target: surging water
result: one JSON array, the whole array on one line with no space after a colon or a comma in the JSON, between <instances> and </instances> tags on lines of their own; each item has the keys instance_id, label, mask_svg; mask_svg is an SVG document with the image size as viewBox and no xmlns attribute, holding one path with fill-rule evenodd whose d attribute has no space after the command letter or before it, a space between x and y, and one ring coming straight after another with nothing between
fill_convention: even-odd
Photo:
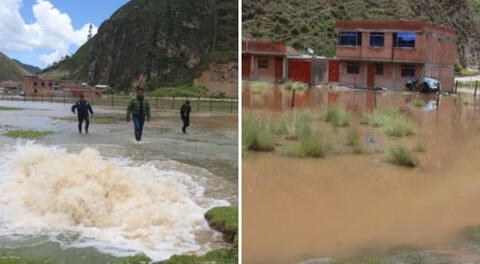
<instances>
[{"instance_id":1,"label":"surging water","mask_svg":"<svg viewBox=\"0 0 480 264\"><path fill-rule=\"evenodd\" d=\"M228 202L204 197L204 188L188 174L172 170L160 170L150 164L135 167L116 160L108 160L102 157L97 150L90 148L82 149L78 154L68 153L64 149L31 144L27 144L5 149L0 156L0 205L2 213L0 220L1 230L7 232L30 233L34 230L40 233L71 231L78 233L83 237L91 240L90 245L97 243L99 249L106 248L116 248L119 255L125 255L122 249L128 251L135 250L143 252L152 258L158 260L167 258L174 254L205 250L207 246L198 242L197 235L210 230L203 216L207 209L214 206L228 204Z\"/></svg>"}]
</instances>

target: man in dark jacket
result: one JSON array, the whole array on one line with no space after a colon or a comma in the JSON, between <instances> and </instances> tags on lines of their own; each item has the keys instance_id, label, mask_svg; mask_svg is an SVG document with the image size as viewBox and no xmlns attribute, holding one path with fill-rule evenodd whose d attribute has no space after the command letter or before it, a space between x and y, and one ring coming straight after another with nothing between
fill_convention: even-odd
<instances>
[{"instance_id":1,"label":"man in dark jacket","mask_svg":"<svg viewBox=\"0 0 480 264\"><path fill-rule=\"evenodd\" d=\"M190 119L190 115L191 109L190 102L188 99L181 107L180 111L181 115L181 118L183 122L182 132L185 134L186 133L186 129L189 125Z\"/></svg>"},{"instance_id":2,"label":"man in dark jacket","mask_svg":"<svg viewBox=\"0 0 480 264\"><path fill-rule=\"evenodd\" d=\"M136 98L133 98L130 102L127 108L127 112L126 121L129 122L132 115L135 128L135 137L137 141L140 141L142 137L143 128L145 120L150 121L151 114L148 100L144 99L144 94L143 89L138 89Z\"/></svg>"},{"instance_id":3,"label":"man in dark jacket","mask_svg":"<svg viewBox=\"0 0 480 264\"><path fill-rule=\"evenodd\" d=\"M84 120L85 122L85 131L88 135L89 122L89 118L90 114L93 115L93 111L91 106L89 102L85 100L85 96L83 95L84 94L80 95L80 100L75 103L71 108L72 113L75 114L76 112L78 119L78 128L80 135L82 132L82 126Z\"/></svg>"}]
</instances>

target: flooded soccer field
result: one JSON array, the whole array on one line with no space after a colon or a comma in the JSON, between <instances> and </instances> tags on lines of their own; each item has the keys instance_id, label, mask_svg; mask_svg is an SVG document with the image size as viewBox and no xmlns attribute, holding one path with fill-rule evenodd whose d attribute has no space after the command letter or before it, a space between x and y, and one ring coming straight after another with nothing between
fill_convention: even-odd
<instances>
[{"instance_id":1,"label":"flooded soccer field","mask_svg":"<svg viewBox=\"0 0 480 264\"><path fill-rule=\"evenodd\" d=\"M88 135L78 134L76 117L70 113L70 105L58 103L22 102L0 101L0 143L0 254L42 257L53 259L59 263L114 263L118 257L134 255L141 252L154 260L164 260L175 254L203 254L209 250L228 246L222 240L222 235L209 227L204 217L206 211L214 206L233 205L237 204L237 145L237 116L233 114L217 113L192 113L191 126L187 135L181 134L181 121L177 112L169 111L153 111L151 122L145 124L143 142L137 143L134 139L133 124L125 122L125 109L113 107L94 107L95 114L91 121ZM33 141L23 140L6 136L10 132L21 130L47 131L51 134Z\"/></svg>"},{"instance_id":2,"label":"flooded soccer field","mask_svg":"<svg viewBox=\"0 0 480 264\"><path fill-rule=\"evenodd\" d=\"M480 213L477 209L480 199L480 138L479 107L471 97L419 95L415 94L357 91L339 91L310 89L296 95L293 105L291 93L276 89L257 92L245 88L243 94L244 124L243 137L255 134L245 130L245 124L254 123L244 118L260 119L270 134L269 141L258 136L254 144L243 147L243 258L245 263L290 263L304 261L308 263L478 263L480 259L480 247L471 228L480 224ZM341 106L342 115L328 119L329 113ZM381 113L395 113L396 117L383 121ZM304 136L307 143L318 145L317 149L301 146ZM302 119L311 123L304 128ZM292 117L294 129L288 128ZM258 151L249 151L249 147Z\"/></svg>"}]
</instances>

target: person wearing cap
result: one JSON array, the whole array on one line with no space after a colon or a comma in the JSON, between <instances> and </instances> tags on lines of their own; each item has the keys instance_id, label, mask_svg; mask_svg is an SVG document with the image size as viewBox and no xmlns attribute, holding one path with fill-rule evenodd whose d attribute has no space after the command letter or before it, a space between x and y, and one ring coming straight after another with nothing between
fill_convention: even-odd
<instances>
[{"instance_id":1,"label":"person wearing cap","mask_svg":"<svg viewBox=\"0 0 480 264\"><path fill-rule=\"evenodd\" d=\"M71 110L73 114L77 114L78 120L78 130L81 135L82 131L82 126L84 120L85 122L85 133L88 134L89 124L89 119L90 113L93 117L93 111L91 106L89 102L85 100L85 96L82 93L80 96L80 100L78 101L73 105L72 104Z\"/></svg>"},{"instance_id":2,"label":"person wearing cap","mask_svg":"<svg viewBox=\"0 0 480 264\"><path fill-rule=\"evenodd\" d=\"M183 122L182 132L185 134L186 133L186 129L189 125L190 121L190 115L191 109L190 102L189 100L185 100L187 101L182 105L180 110L181 118Z\"/></svg>"},{"instance_id":3,"label":"person wearing cap","mask_svg":"<svg viewBox=\"0 0 480 264\"><path fill-rule=\"evenodd\" d=\"M135 139L141 142L145 118L149 123L151 115L150 106L148 100L144 99L144 93L143 89L138 89L136 97L131 100L127 108L127 112L126 121L129 122L131 116L134 122L135 134Z\"/></svg>"}]
</instances>

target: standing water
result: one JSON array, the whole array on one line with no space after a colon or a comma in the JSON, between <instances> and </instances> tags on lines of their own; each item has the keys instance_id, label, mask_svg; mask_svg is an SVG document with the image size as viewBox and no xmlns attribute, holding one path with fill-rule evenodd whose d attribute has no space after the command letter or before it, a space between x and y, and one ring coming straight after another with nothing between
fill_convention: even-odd
<instances>
[{"instance_id":1,"label":"standing water","mask_svg":"<svg viewBox=\"0 0 480 264\"><path fill-rule=\"evenodd\" d=\"M0 136L0 253L20 255L47 257L62 263L112 263L117 257L133 255L141 252L155 260L164 260L175 254L202 254L214 248L222 247L221 235L210 228L204 217L205 212L212 207L236 203L236 117L232 115L202 114L193 115L191 134L183 135L180 130L181 121L176 119L177 113L154 113L152 122L146 123L145 138L141 144L133 141L133 124L114 120L106 124L92 122L89 135L79 135L76 130L76 123L62 119L69 110L69 105L42 103L2 102L2 105L20 107L24 109L11 111L0 111L0 132L19 129L54 130L54 135L31 142ZM123 109L96 107L96 114L99 119L106 116L120 120L125 119Z\"/></svg>"},{"instance_id":2,"label":"standing water","mask_svg":"<svg viewBox=\"0 0 480 264\"><path fill-rule=\"evenodd\" d=\"M422 254L434 252L448 260L423 260L415 263L473 263L480 260L480 248L478 244L462 237L467 227L480 225L480 212L477 208L480 201L480 147L478 115L478 106L472 102L467 103L456 97L441 97L406 94L362 92L358 91L330 91L311 89L295 98L298 111L304 110L315 111L318 107L335 104L345 105L354 115L350 126L359 130L362 144L367 146L372 139L382 146L392 141L403 144L418 140L426 149L415 154L421 164L416 168L405 168L385 162L382 150L365 152L361 154L331 153L324 158L292 158L277 150L269 153L244 152L243 165L243 258L245 263L290 263L315 258L322 264L321 258L347 259L371 255L386 254L396 248L410 248L412 252L426 250ZM417 128L414 135L399 139L392 139L360 124L360 116L382 106L397 106L400 111L414 120ZM252 94L247 90L243 93L244 111L275 117L292 109L291 97L277 88L260 94ZM333 139L346 128L327 127L320 136ZM413 263L403 259L387 263ZM346 144L341 141L331 141L331 144ZM422 101L421 106L415 106L415 101Z\"/></svg>"}]
</instances>

